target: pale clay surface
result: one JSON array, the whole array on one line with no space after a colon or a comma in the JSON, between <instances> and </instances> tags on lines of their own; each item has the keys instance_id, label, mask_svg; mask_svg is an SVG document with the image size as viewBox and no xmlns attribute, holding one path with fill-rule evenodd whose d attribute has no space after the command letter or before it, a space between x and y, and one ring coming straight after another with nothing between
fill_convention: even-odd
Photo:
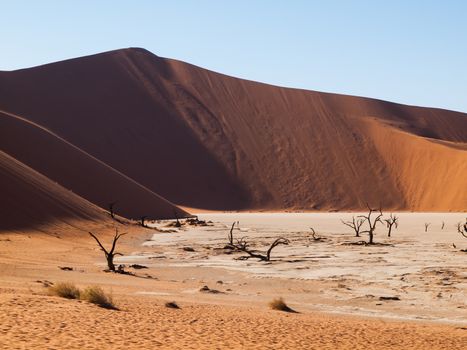
<instances>
[{"instance_id":1,"label":"pale clay surface","mask_svg":"<svg viewBox=\"0 0 467 350\"><path fill-rule=\"evenodd\" d=\"M421 319L452 323L467 324L467 270L465 262L467 255L459 250L467 248L467 240L457 233L456 223L465 219L464 213L398 213L400 223L398 229L393 229L392 237L388 239L386 226L378 225L374 242L394 244L390 246L349 246L342 243L368 239L366 234L356 239L350 229L341 223L341 219L347 220L358 213L218 213L198 215L200 219L213 221L213 226L203 227L185 227L175 232L156 234L143 245L158 247L157 253L147 252L119 258L120 263L141 263L153 267L213 267L246 273L252 278L271 278L299 280L309 283L335 282L332 288L323 288L318 303L314 294L305 288L302 293L294 293L287 297L303 305L328 312L407 319ZM272 254L273 261L266 263L252 259L240 261L234 259L244 254L225 254L221 248L226 244L228 232L233 221L240 221L240 226L233 232L236 238L247 236L249 241L259 250L265 250L276 237L283 236L290 239L290 245L276 247ZM314 228L324 241L315 243L311 238L310 226ZM380 296L398 296L400 301L379 301ZM195 252L182 251L179 247L193 247ZM425 222L431 223L426 233L424 226ZM168 228L155 224L163 230ZM440 229L444 220L445 228ZM184 293L195 292L188 290Z\"/></svg>"}]
</instances>

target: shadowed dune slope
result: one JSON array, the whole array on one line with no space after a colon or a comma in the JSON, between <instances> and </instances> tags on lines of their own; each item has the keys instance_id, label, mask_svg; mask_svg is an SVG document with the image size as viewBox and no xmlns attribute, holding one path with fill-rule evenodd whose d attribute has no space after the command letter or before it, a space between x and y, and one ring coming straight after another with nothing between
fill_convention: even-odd
<instances>
[{"instance_id":1,"label":"shadowed dune slope","mask_svg":"<svg viewBox=\"0 0 467 350\"><path fill-rule=\"evenodd\" d=\"M438 109L408 106L372 99L278 87L230 77L177 61L158 57L143 49L124 49L12 72L0 72L0 108L22 116L45 127L76 146L151 190L180 205L210 209L286 209L353 210L365 208L365 202L395 210L467 210L467 179L465 175L467 131L467 114Z\"/></svg>"},{"instance_id":2,"label":"shadowed dune slope","mask_svg":"<svg viewBox=\"0 0 467 350\"><path fill-rule=\"evenodd\" d=\"M0 221L0 231L19 229L46 224L52 221L83 220L98 220L103 221L108 220L107 216L101 209L71 192L8 155L0 150L0 192L2 196L0 203L0 210L2 217Z\"/></svg>"},{"instance_id":3,"label":"shadowed dune slope","mask_svg":"<svg viewBox=\"0 0 467 350\"><path fill-rule=\"evenodd\" d=\"M135 219L145 215L152 219L173 218L175 210L180 218L188 215L183 211L161 197L81 150L42 127L18 116L0 111L0 149L6 152L13 157L80 196L102 208L108 209L108 204L117 201L115 205L115 212L120 215Z\"/></svg>"}]
</instances>

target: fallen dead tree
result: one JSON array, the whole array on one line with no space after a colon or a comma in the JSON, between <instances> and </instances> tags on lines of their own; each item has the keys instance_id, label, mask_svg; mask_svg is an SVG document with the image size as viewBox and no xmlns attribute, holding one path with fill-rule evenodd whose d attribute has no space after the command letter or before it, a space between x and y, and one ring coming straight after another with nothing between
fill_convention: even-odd
<instances>
[{"instance_id":1,"label":"fallen dead tree","mask_svg":"<svg viewBox=\"0 0 467 350\"><path fill-rule=\"evenodd\" d=\"M246 241L246 237L243 237L239 240L236 241L238 242L234 245L237 250L247 253L249 255L243 256L238 258L238 260L246 260L250 258L256 258L262 261L270 261L271 257L271 253L273 249L279 245L287 245L291 242L287 239L282 237L277 238L269 247L265 254L258 252L260 251L250 249L248 241Z\"/></svg>"},{"instance_id":2,"label":"fallen dead tree","mask_svg":"<svg viewBox=\"0 0 467 350\"><path fill-rule=\"evenodd\" d=\"M326 240L326 238L318 236L317 235L314 229L314 228L310 227L312 228L310 228L312 232L310 241L313 240L315 242L321 242L325 240Z\"/></svg>"},{"instance_id":3,"label":"fallen dead tree","mask_svg":"<svg viewBox=\"0 0 467 350\"><path fill-rule=\"evenodd\" d=\"M205 220L201 220L197 217L199 216L193 216L195 217L187 218L185 221L186 224L193 226L213 226L209 224L213 222L206 222Z\"/></svg>"}]
</instances>

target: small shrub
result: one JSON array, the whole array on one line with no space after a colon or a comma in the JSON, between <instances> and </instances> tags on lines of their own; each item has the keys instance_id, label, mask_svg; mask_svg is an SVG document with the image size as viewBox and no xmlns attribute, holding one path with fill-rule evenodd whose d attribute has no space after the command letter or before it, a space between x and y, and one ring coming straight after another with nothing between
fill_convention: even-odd
<instances>
[{"instance_id":1,"label":"small shrub","mask_svg":"<svg viewBox=\"0 0 467 350\"><path fill-rule=\"evenodd\" d=\"M292 309L287 305L283 299L284 298L276 298L278 299L274 299L270 302L269 303L269 307L274 310L277 310L286 312L290 312L295 313L296 311Z\"/></svg>"},{"instance_id":2,"label":"small shrub","mask_svg":"<svg viewBox=\"0 0 467 350\"><path fill-rule=\"evenodd\" d=\"M104 293L103 289L97 286L92 286L86 288L81 294L81 299L97 305L104 308L109 309L118 310L116 306L113 303L112 297Z\"/></svg>"},{"instance_id":3,"label":"small shrub","mask_svg":"<svg viewBox=\"0 0 467 350\"><path fill-rule=\"evenodd\" d=\"M49 291L50 295L52 295L64 298L71 299L79 299L80 297L80 291L73 283L67 282L60 282L50 287L49 286Z\"/></svg>"}]
</instances>

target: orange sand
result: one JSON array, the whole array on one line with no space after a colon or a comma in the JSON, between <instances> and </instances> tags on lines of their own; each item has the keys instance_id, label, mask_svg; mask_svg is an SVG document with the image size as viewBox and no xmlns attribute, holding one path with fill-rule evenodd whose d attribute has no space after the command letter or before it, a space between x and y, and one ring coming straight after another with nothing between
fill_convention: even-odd
<instances>
[{"instance_id":1,"label":"orange sand","mask_svg":"<svg viewBox=\"0 0 467 350\"><path fill-rule=\"evenodd\" d=\"M62 238L42 233L25 231L20 234L2 234L0 243L0 348L5 349L144 349L152 348L171 349L438 349L463 349L467 341L467 331L458 326L418 322L387 321L383 319L334 316L309 311L298 305L290 305L301 313L290 314L269 310L265 302L258 302L255 297L241 298L231 295L208 295L198 292L179 296L176 301L182 309L178 310L165 308L164 303L171 300L164 296L137 294L139 290L178 290L197 287L202 281L182 281L179 277L191 272L175 268L142 270L136 272L141 275L147 273L158 278L158 280L103 273L96 263L103 263L102 255L90 238L62 225L47 229L60 232ZM45 281L72 281L81 287L97 284L113 294L114 301L121 311L106 310L84 302L47 296L47 289L41 285ZM122 242L120 249L125 253L140 249L143 238L152 235L151 230L128 226L119 228L132 232ZM73 224L99 233L107 243L113 229L81 221ZM212 270L193 270L193 276L205 275L209 280ZM251 286L259 292L278 287L267 287L264 283ZM72 266L74 271L62 271L57 266Z\"/></svg>"}]
</instances>

